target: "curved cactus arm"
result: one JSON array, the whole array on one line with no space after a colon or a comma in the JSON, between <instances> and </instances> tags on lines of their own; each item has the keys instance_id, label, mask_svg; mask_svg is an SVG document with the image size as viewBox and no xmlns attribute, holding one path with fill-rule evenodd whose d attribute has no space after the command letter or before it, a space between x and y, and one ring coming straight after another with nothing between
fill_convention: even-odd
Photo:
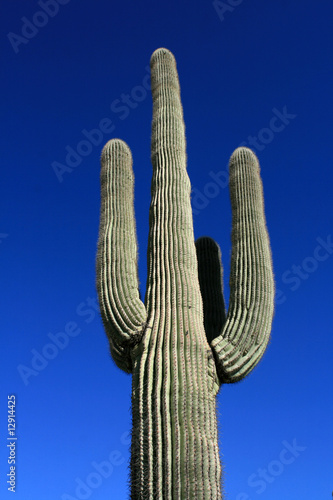
<instances>
[{"instance_id":1,"label":"curved cactus arm","mask_svg":"<svg viewBox=\"0 0 333 500\"><path fill-rule=\"evenodd\" d=\"M226 319L225 305L223 293L223 269L221 259L221 251L218 245L212 238L206 237L201 237L196 240L196 245L198 265L198 274L201 293L203 302L204 318L204 325L207 338L209 343L220 334L224 326Z\"/></svg>"},{"instance_id":2,"label":"curved cactus arm","mask_svg":"<svg viewBox=\"0 0 333 500\"><path fill-rule=\"evenodd\" d=\"M274 309L274 281L269 238L267 233L264 209L263 193L259 163L254 153L247 148L242 147L236 149L231 157L229 167L230 185L229 183L232 211L232 248L230 278L230 297L227 317L221 333L210 343L214 353L219 376L222 382L229 383L239 381L247 375L262 357L269 340Z\"/></svg>"},{"instance_id":3,"label":"curved cactus arm","mask_svg":"<svg viewBox=\"0 0 333 500\"><path fill-rule=\"evenodd\" d=\"M106 332L109 338L111 354L117 365L126 372L132 372L131 347L138 342L142 336L147 315L145 307L139 297L137 269L137 247L133 200L134 180L131 151L125 143L118 139L112 139L104 146L101 158L101 209L99 235L97 255L97 287L102 318Z\"/></svg>"}]
</instances>

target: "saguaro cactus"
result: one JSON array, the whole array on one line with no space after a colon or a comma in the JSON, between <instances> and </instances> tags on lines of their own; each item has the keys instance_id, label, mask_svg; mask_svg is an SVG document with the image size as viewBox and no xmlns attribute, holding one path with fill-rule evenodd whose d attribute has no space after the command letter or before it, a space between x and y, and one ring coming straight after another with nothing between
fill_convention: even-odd
<instances>
[{"instance_id":1,"label":"saguaro cactus","mask_svg":"<svg viewBox=\"0 0 333 500\"><path fill-rule=\"evenodd\" d=\"M200 237L195 246L190 198L191 187L186 169L185 134L179 84L175 59L168 50L162 48L155 51L151 58L151 84L153 99L153 114L151 155L153 167L151 194L147 284L144 304L139 298L137 274L137 246L133 202L133 177L131 152L127 145L119 139L110 140L103 149L101 161L101 213L97 260L97 285L102 317L114 362L124 371L132 374L132 400L131 499L201 500L221 498L221 466L219 456L216 411L216 396L221 384L239 381L247 375L262 357L269 338L273 313L274 286L270 248L264 213L262 186L257 158L248 148L237 148L230 160L230 187L232 210L232 246L229 308L226 315L223 298L222 269L219 246L209 237Z\"/></svg>"}]
</instances>

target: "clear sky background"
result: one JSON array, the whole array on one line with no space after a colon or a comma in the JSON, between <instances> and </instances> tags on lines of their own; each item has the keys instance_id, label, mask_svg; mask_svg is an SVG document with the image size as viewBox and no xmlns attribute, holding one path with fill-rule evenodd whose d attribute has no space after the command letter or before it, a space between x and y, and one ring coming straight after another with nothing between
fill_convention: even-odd
<instances>
[{"instance_id":1,"label":"clear sky background","mask_svg":"<svg viewBox=\"0 0 333 500\"><path fill-rule=\"evenodd\" d=\"M47 1L2 1L0 7L1 31L1 222L0 229L1 285L0 498L22 500L127 499L131 378L114 366L96 306L95 259L99 219L99 159L103 144L112 137L122 137L132 148L136 181L135 200L140 259L139 264L141 287L145 292L148 225L151 174L150 145L152 105L149 84L149 60L153 50L164 45L174 53L178 65L187 135L188 171L192 182L195 236L210 235L221 245L225 270L225 289L228 300L231 215L226 173L229 156L240 143L247 143L259 156L264 187L266 215L272 248L277 292L272 338L262 362L244 382L222 388L218 398L226 500L330 500L333 487L332 424L332 285L333 271L332 158L332 57L333 9L331 1L291 1L229 0L225 2L172 0L165 2L51 0ZM17 495L7 491L6 476L8 472L7 396L16 395L17 440L16 445Z\"/></svg>"}]
</instances>

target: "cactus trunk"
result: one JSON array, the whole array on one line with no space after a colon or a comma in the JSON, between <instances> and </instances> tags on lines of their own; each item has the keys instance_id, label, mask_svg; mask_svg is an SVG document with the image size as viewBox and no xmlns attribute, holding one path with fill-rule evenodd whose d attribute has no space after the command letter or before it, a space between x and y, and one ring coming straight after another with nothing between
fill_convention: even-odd
<instances>
[{"instance_id":1,"label":"cactus trunk","mask_svg":"<svg viewBox=\"0 0 333 500\"><path fill-rule=\"evenodd\" d=\"M188 340L181 341L180 337L182 332L167 314L153 324L149 340L149 350L138 346L133 374L132 408L133 416L131 470L132 499L221 499L220 479L221 471L219 457L216 413L216 370L209 356L210 351L204 343L191 344ZM199 327L194 317L184 313L182 320L190 336ZM163 343L169 356L162 355Z\"/></svg>"},{"instance_id":2,"label":"cactus trunk","mask_svg":"<svg viewBox=\"0 0 333 500\"><path fill-rule=\"evenodd\" d=\"M173 57L168 51L160 52L154 54L151 61L153 102L152 147L152 160L153 168L146 302L148 317L145 336L134 355L132 409L133 415L131 479L133 499L163 498L167 499L216 498L220 496L219 484L220 472L215 404L215 396L219 386L214 364L203 326L203 311L198 279L196 251L194 241L190 193L191 188L186 168L185 134L178 79Z\"/></svg>"}]
</instances>

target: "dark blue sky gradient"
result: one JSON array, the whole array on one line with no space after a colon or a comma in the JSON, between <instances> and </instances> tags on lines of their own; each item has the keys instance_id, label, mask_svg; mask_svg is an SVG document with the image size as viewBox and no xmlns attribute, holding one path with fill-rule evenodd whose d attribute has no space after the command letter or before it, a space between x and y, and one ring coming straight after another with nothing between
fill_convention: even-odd
<instances>
[{"instance_id":1,"label":"dark blue sky gradient","mask_svg":"<svg viewBox=\"0 0 333 500\"><path fill-rule=\"evenodd\" d=\"M99 219L99 156L104 143L114 136L124 139L133 151L135 177L135 203L139 248L139 269L142 295L146 284L146 259L151 176L150 145L152 102L147 87L149 58L155 49L164 45L174 53L178 65L187 136L188 170L193 188L194 236L209 235L216 239L222 250L227 300L229 295L231 213L226 175L228 159L238 145L245 142L258 154L264 186L266 216L272 248L277 291L276 308L271 341L262 362L244 382L223 388L218 396L225 491L227 500L330 500L333 487L332 434L332 277L333 262L332 169L332 58L333 8L331 2L235 0L223 2L172 0L161 2L52 0L48 3L18 0L0 4L1 31L2 161L0 247L2 283L0 429L0 499L14 498L7 490L5 474L9 473L7 439L7 395L15 394L17 402L17 500L127 499L131 380L111 362L108 345L96 307L95 258Z\"/></svg>"}]
</instances>

